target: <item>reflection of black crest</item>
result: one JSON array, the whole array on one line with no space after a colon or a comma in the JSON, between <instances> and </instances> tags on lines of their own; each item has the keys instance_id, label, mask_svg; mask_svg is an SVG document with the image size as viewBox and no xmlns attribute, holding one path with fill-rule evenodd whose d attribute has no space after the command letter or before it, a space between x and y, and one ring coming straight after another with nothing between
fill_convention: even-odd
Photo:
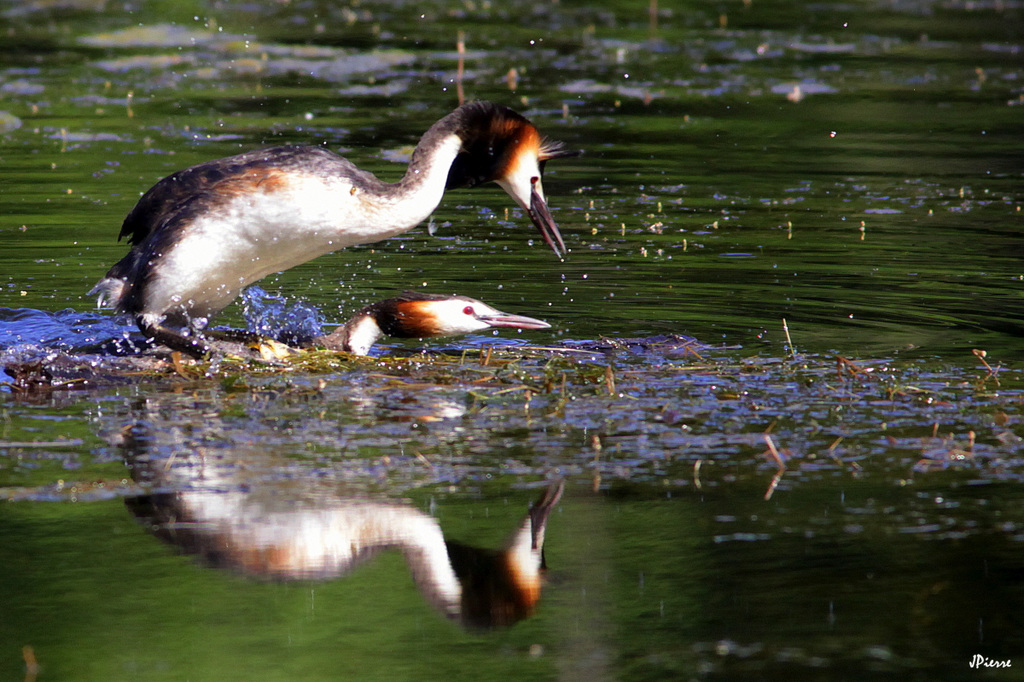
<instances>
[{"instance_id":1,"label":"reflection of black crest","mask_svg":"<svg viewBox=\"0 0 1024 682\"><path fill-rule=\"evenodd\" d=\"M464 626L480 628L507 627L532 615L540 593L540 582L530 585L530 580L520 573L519 567L510 558L508 551L515 542L514 535L505 551L476 548L456 541L446 541L447 552L453 569L462 585L461 615ZM544 535L549 516L562 495L564 484L560 481L548 486L529 513L529 523L524 529L528 534L531 549L538 553L539 570L543 571L547 569L543 551Z\"/></svg>"},{"instance_id":2,"label":"reflection of black crest","mask_svg":"<svg viewBox=\"0 0 1024 682\"><path fill-rule=\"evenodd\" d=\"M531 615L534 603L516 582L514 573L510 572L505 564L505 558L502 552L477 548L457 542L447 541L446 546L454 570L464 590L461 605L463 622L468 626L479 628L501 627L511 625Z\"/></svg>"}]
</instances>

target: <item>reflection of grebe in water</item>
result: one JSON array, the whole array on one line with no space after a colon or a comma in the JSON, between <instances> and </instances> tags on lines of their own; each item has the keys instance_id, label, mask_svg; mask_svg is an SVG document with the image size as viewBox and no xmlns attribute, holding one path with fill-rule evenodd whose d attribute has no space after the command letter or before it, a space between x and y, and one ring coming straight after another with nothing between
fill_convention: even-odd
<instances>
[{"instance_id":1,"label":"reflection of grebe in water","mask_svg":"<svg viewBox=\"0 0 1024 682\"><path fill-rule=\"evenodd\" d=\"M550 484L500 550L482 549L446 540L436 519L401 501L300 492L290 495L289 482L225 485L232 467L175 461L167 470L165 461L136 460L136 477L179 492L164 492L129 499L127 504L158 536L216 567L233 569L250 576L272 579L326 579L342 575L386 549L398 549L403 553L419 590L434 608L470 627L508 626L531 615L539 596L544 565L543 548L546 524L564 489L561 481Z\"/></svg>"}]
</instances>

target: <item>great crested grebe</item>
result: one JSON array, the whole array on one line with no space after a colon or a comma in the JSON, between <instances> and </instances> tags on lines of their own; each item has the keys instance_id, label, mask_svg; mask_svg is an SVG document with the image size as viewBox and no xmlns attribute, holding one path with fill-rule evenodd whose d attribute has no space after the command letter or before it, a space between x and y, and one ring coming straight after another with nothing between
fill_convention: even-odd
<instances>
[{"instance_id":1,"label":"great crested grebe","mask_svg":"<svg viewBox=\"0 0 1024 682\"><path fill-rule=\"evenodd\" d=\"M504 313L478 300L466 296L444 295L408 291L398 296L365 306L330 334L313 340L315 344L364 356L382 335L404 338L423 338L456 335L492 328L542 329L551 327L548 323L538 319Z\"/></svg>"},{"instance_id":2,"label":"great crested grebe","mask_svg":"<svg viewBox=\"0 0 1024 682\"><path fill-rule=\"evenodd\" d=\"M281 580L324 580L342 576L386 550L400 550L421 593L437 611L470 627L508 626L531 615L541 595L546 527L565 487L561 480L552 480L499 548L479 547L447 539L437 519L406 502L358 493L344 494L345 488L319 477L308 479L261 475L262 458L252 456L242 467L235 456L222 460L208 453L184 453L169 460L146 452L153 440L137 441L135 428L127 432L125 442L134 479L160 491L124 501L152 533L191 554L200 555L206 564L257 578ZM392 586L380 585L381 593Z\"/></svg>"},{"instance_id":3,"label":"great crested grebe","mask_svg":"<svg viewBox=\"0 0 1024 682\"><path fill-rule=\"evenodd\" d=\"M234 300L247 284L346 246L381 240L407 231L428 217L440 202L445 190L495 181L524 209L559 259L566 248L549 211L540 179L547 160L576 154L542 137L532 122L508 108L488 102L473 102L461 106L432 125L418 142L402 180L388 184L324 148L308 146L279 146L198 164L164 178L146 192L125 219L118 238L127 237L132 248L93 289L99 304L133 316L141 331L158 342L200 358L210 350L200 334L211 318Z\"/></svg>"}]
</instances>

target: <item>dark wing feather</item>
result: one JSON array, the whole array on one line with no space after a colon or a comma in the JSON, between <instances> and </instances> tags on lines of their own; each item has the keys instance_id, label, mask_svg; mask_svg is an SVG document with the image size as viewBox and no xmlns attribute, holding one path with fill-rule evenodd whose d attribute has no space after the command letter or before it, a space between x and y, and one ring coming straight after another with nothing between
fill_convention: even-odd
<instances>
[{"instance_id":1,"label":"dark wing feather","mask_svg":"<svg viewBox=\"0 0 1024 682\"><path fill-rule=\"evenodd\" d=\"M253 151L207 162L173 173L158 182L142 196L123 222L118 239L128 238L128 243L135 246L144 242L151 233L170 223L176 222L175 215L194 203L198 195L210 197L220 183L238 177L244 173L271 167L282 170L294 169L301 165L315 172L319 166L342 166L346 170L355 169L348 161L321 147L287 145Z\"/></svg>"},{"instance_id":2,"label":"dark wing feather","mask_svg":"<svg viewBox=\"0 0 1024 682\"><path fill-rule=\"evenodd\" d=\"M183 235L188 222L233 196L232 183L244 179L246 175L263 171L299 171L327 176L360 174L365 177L372 177L341 157L321 147L303 146L278 146L206 162L177 172L162 179L142 196L123 222L118 240L127 237L132 249L108 271L106 277L124 281L124 290L116 306L120 312L137 313L143 309L146 286L155 271L151 263L170 250Z\"/></svg>"}]
</instances>

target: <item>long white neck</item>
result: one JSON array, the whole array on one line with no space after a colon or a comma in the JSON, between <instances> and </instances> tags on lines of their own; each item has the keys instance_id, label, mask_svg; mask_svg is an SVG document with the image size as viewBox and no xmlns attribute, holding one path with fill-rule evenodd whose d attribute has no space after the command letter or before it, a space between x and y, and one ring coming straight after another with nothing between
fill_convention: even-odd
<instances>
[{"instance_id":1,"label":"long white neck","mask_svg":"<svg viewBox=\"0 0 1024 682\"><path fill-rule=\"evenodd\" d=\"M450 131L441 136L435 135L433 127L421 140L414 153L404 177L397 183L392 184L382 183L364 196L360 197L371 219L375 217L388 226L387 230L396 234L412 228L427 218L441 202L447 185L449 171L462 146L462 140L458 134Z\"/></svg>"},{"instance_id":2,"label":"long white neck","mask_svg":"<svg viewBox=\"0 0 1024 682\"><path fill-rule=\"evenodd\" d=\"M384 333L372 315L358 313L345 324L336 328L331 334L318 338L315 342L329 349L350 352L357 355L367 355L370 349L374 344Z\"/></svg>"},{"instance_id":3,"label":"long white neck","mask_svg":"<svg viewBox=\"0 0 1024 682\"><path fill-rule=\"evenodd\" d=\"M498 178L510 149L516 145L521 135L538 135L530 123L513 111L485 102L473 102L459 107L436 122L424 133L413 152L405 176L396 184L379 183L369 189L381 197L381 204L389 210L388 218L395 225L396 233L408 229L428 217L440 202L446 188L473 186Z\"/></svg>"}]
</instances>

